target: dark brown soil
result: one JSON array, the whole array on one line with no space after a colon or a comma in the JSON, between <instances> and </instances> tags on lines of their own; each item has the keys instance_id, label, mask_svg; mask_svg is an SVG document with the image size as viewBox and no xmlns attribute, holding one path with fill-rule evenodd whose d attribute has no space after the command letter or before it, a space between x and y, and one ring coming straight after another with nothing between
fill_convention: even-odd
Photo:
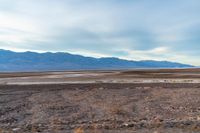
<instances>
[{"instance_id":1,"label":"dark brown soil","mask_svg":"<svg viewBox=\"0 0 200 133\"><path fill-rule=\"evenodd\" d=\"M194 69L190 68L192 69L149 69L151 70L147 69L131 70L126 71L122 71L119 75L125 77L123 76L128 76L134 78L134 77L139 78L200 78L200 69L198 68L192 68Z\"/></svg>"}]
</instances>

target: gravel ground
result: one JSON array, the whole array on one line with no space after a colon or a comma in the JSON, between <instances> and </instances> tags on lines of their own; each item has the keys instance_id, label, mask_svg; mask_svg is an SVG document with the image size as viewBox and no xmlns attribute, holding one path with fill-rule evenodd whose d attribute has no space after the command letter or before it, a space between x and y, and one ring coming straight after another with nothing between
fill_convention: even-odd
<instances>
[{"instance_id":1,"label":"gravel ground","mask_svg":"<svg viewBox=\"0 0 200 133\"><path fill-rule=\"evenodd\" d=\"M184 83L94 83L90 84L86 83L84 84L66 84L36 85L0 85L0 133L35 133L39 132L46 133L200 133L200 84Z\"/></svg>"}]
</instances>

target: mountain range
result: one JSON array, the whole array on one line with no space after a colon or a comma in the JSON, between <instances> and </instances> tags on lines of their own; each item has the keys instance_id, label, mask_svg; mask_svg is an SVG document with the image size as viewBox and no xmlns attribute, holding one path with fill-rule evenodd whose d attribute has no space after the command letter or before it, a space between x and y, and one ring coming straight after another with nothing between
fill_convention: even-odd
<instances>
[{"instance_id":1,"label":"mountain range","mask_svg":"<svg viewBox=\"0 0 200 133\"><path fill-rule=\"evenodd\" d=\"M114 69L123 69L144 68L177 68L194 67L191 65L183 64L174 62L164 61L143 60L143 61L124 60L122 59L112 57L104 58L99 58L87 57L79 55L75 55L73 54L60 52L54 53L48 52L44 53L30 52L29 51L25 52L17 52L6 50L1 49L0 52L0 71L46 71L67 70L93 70Z\"/></svg>"}]
</instances>

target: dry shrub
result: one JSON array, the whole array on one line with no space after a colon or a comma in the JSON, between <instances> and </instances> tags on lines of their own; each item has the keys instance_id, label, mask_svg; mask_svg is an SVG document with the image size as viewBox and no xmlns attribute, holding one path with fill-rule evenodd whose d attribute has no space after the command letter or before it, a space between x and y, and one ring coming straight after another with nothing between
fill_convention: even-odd
<instances>
[{"instance_id":1,"label":"dry shrub","mask_svg":"<svg viewBox=\"0 0 200 133\"><path fill-rule=\"evenodd\" d=\"M80 127L75 129L74 128L74 133L84 133L84 129Z\"/></svg>"},{"instance_id":2,"label":"dry shrub","mask_svg":"<svg viewBox=\"0 0 200 133\"><path fill-rule=\"evenodd\" d=\"M116 115L122 115L124 112L121 106L117 105L112 105L109 110L111 114Z\"/></svg>"},{"instance_id":3,"label":"dry shrub","mask_svg":"<svg viewBox=\"0 0 200 133\"><path fill-rule=\"evenodd\" d=\"M63 123L63 121L59 118L55 116L52 116L50 119L51 131L52 129L54 133L55 131L55 133L59 131L60 129L60 125L64 124Z\"/></svg>"},{"instance_id":4,"label":"dry shrub","mask_svg":"<svg viewBox=\"0 0 200 133\"><path fill-rule=\"evenodd\" d=\"M91 133L100 133L100 131L98 131L98 125L96 124L92 124L92 128Z\"/></svg>"},{"instance_id":5,"label":"dry shrub","mask_svg":"<svg viewBox=\"0 0 200 133\"><path fill-rule=\"evenodd\" d=\"M190 130L198 132L197 131L199 132L200 130L200 126L199 128L198 124L193 124L195 125L192 125Z\"/></svg>"},{"instance_id":6,"label":"dry shrub","mask_svg":"<svg viewBox=\"0 0 200 133\"><path fill-rule=\"evenodd\" d=\"M38 129L33 125L32 124L31 131L33 133L37 133L38 131Z\"/></svg>"}]
</instances>

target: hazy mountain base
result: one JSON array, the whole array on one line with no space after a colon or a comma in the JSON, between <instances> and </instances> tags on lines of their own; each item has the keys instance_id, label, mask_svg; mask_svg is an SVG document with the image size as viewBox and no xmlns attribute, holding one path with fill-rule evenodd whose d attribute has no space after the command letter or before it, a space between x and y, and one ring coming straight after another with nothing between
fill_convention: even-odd
<instances>
[{"instance_id":1,"label":"hazy mountain base","mask_svg":"<svg viewBox=\"0 0 200 133\"><path fill-rule=\"evenodd\" d=\"M194 67L191 65L183 64L179 63L164 61L134 61L124 60L116 58L98 58L86 57L78 55L75 55L67 53L40 53L28 52L18 53L10 51L4 50L0 50L0 71L37 71L68 70L101 70L106 69L104 70L115 69L120 69L141 68L177 68L190 67Z\"/></svg>"}]
</instances>

